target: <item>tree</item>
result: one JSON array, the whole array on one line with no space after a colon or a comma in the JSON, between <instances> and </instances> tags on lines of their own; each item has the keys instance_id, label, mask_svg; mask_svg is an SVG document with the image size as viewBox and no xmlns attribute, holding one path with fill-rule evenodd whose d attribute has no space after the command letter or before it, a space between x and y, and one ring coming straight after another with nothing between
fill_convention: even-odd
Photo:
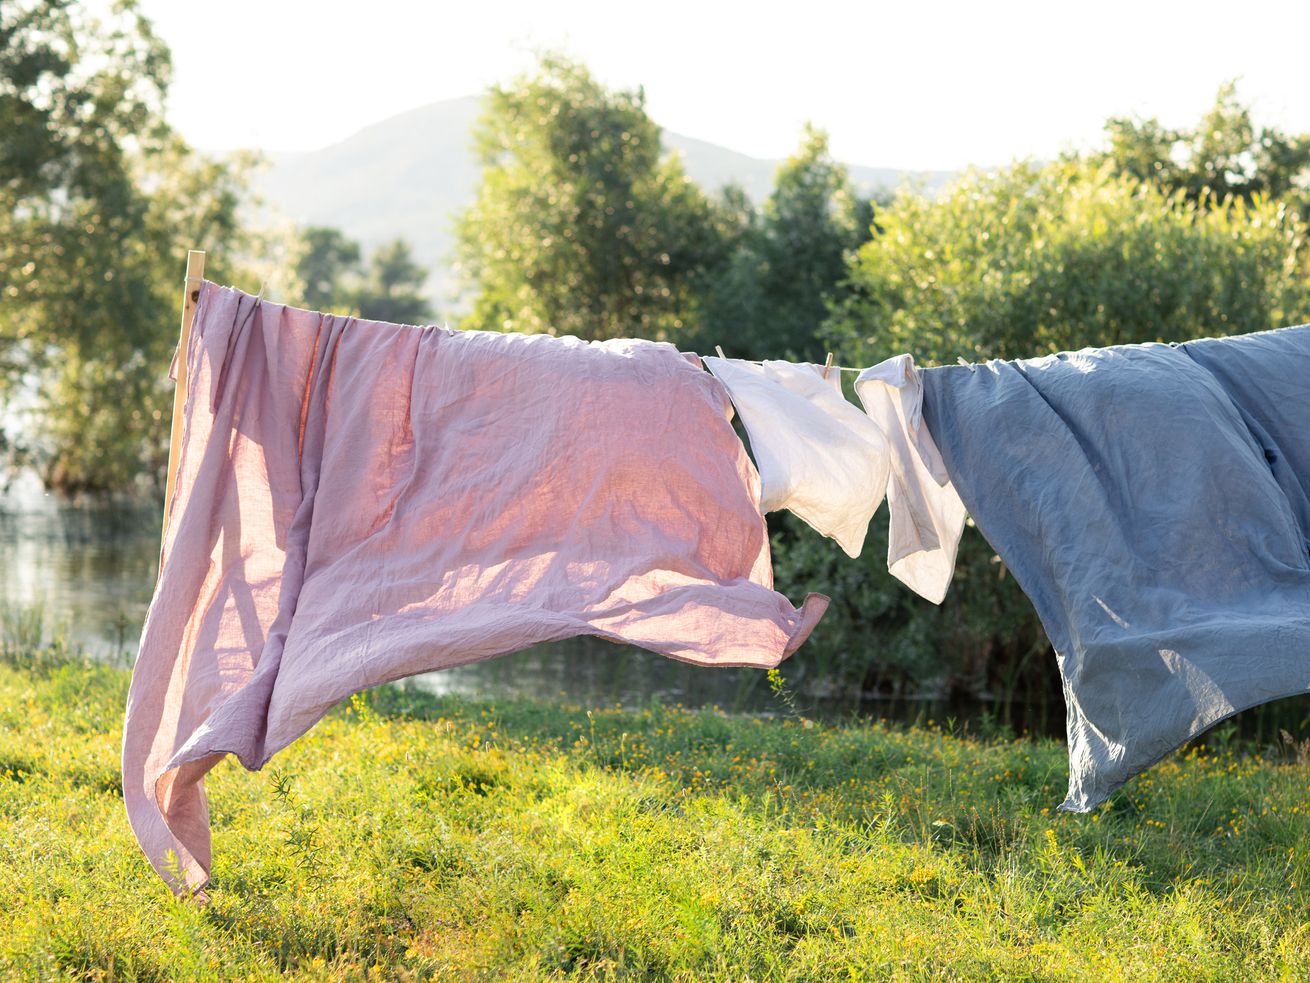
<instances>
[{"instance_id":1,"label":"tree","mask_svg":"<svg viewBox=\"0 0 1310 983\"><path fill-rule=\"evenodd\" d=\"M402 239L398 238L376 250L371 257L370 275L357 294L357 305L362 318L412 324L422 323L432 317L431 305L420 293L428 272L413 261L409 245Z\"/></svg>"},{"instance_id":2,"label":"tree","mask_svg":"<svg viewBox=\"0 0 1310 983\"><path fill-rule=\"evenodd\" d=\"M1221 85L1213 105L1193 129L1172 129L1162 126L1157 119L1112 118L1105 124L1109 147L1092 159L1097 163L1110 163L1117 173L1157 184L1168 192L1181 191L1193 202L1221 202L1230 195L1251 202L1257 195L1288 201L1300 209L1303 218L1310 218L1310 134L1291 135L1270 127L1255 129L1250 108L1238 100L1235 83Z\"/></svg>"},{"instance_id":3,"label":"tree","mask_svg":"<svg viewBox=\"0 0 1310 983\"><path fill-rule=\"evenodd\" d=\"M702 352L713 350L716 345L726 348L725 354L743 358L781 357L782 351L768 349L761 336L766 319L763 287L764 263L762 256L764 234L760 211L740 186L730 183L722 189L715 204L722 245L718 261L706 267L696 279L694 289L698 298L698 315L692 335L687 340L688 346Z\"/></svg>"},{"instance_id":4,"label":"tree","mask_svg":"<svg viewBox=\"0 0 1310 983\"><path fill-rule=\"evenodd\" d=\"M685 336L694 324L696 278L723 259L722 230L711 201L687 178L677 157L660 155L659 128L647 117L642 91L607 91L580 65L557 55L544 55L536 73L490 91L474 138L483 173L476 200L456 224L462 278L475 299L463 326L485 329L572 334L588 339L628 336L675 339Z\"/></svg>"},{"instance_id":5,"label":"tree","mask_svg":"<svg viewBox=\"0 0 1310 983\"><path fill-rule=\"evenodd\" d=\"M778 168L774 189L760 213L735 220L736 234L727 267L709 282L703 318L705 342L731 345L732 354L742 357L823 360L825 347L817 335L830 303L841 302L848 253L869 239L873 231L873 202L855 193L845 167L831 158L827 136L807 124L799 151ZM730 192L724 203L729 215L739 215L748 205Z\"/></svg>"},{"instance_id":6,"label":"tree","mask_svg":"<svg viewBox=\"0 0 1310 983\"><path fill-rule=\"evenodd\" d=\"M990 174L971 173L933 199L904 194L878 215L885 232L863 245L850 261L848 297L836 307L823 332L845 363L866 365L907 350L922 364L1036 356L1060 350L1144 341L1172 341L1273 328L1304 320L1310 305L1310 283L1303 274L1307 229L1296 214L1262 195L1203 203L1115 173L1113 166L1063 162L1040 168L1022 164ZM885 568L886 521L883 512L873 521L862 559L852 565L798 524L775 547L778 581L786 591L818 590L837 598L810 647L812 661L828 660L832 672L865 687L913 686L1015 697L1031 686L1060 699L1055 673L1037 671L1050 650L1032 607L982 537L967 527L951 592L941 610L919 600L889 578Z\"/></svg>"},{"instance_id":7,"label":"tree","mask_svg":"<svg viewBox=\"0 0 1310 983\"><path fill-rule=\"evenodd\" d=\"M359 277L361 270L361 251L359 243L347 238L341 230L329 227L312 226L302 229L300 235L302 250L296 267L297 275L303 286L303 303L306 308L319 311L335 311L353 308L353 298L348 299L351 279Z\"/></svg>"},{"instance_id":8,"label":"tree","mask_svg":"<svg viewBox=\"0 0 1310 983\"><path fill-rule=\"evenodd\" d=\"M70 291L79 292L87 284L68 281L65 272L93 273L92 283L119 301L134 301L133 278L117 277L107 269L106 238L122 228L142 222L146 206L135 190L129 144L151 154L166 147L167 133L158 121L169 70L167 53L131 9L108 26L90 22L69 0L45 0L0 8L0 123L6 135L0 153L0 270L6 302L2 339L4 363L11 373L28 368L50 354L48 340L36 334L52 320L40 314ZM85 341L90 327L77 317L59 328Z\"/></svg>"},{"instance_id":9,"label":"tree","mask_svg":"<svg viewBox=\"0 0 1310 983\"><path fill-rule=\"evenodd\" d=\"M302 285L302 304L311 309L400 323L421 323L432 318L431 306L421 293L428 271L413 261L409 245L403 239L396 239L376 250L371 256L367 277L364 271L360 244L348 238L337 228L310 226L299 232L299 257L296 263L297 277Z\"/></svg>"},{"instance_id":10,"label":"tree","mask_svg":"<svg viewBox=\"0 0 1310 983\"><path fill-rule=\"evenodd\" d=\"M971 173L934 199L905 195L880 216L886 232L860 248L850 267L850 295L826 325L826 334L850 358L867 361L908 350L925 363L1032 356L1082 347L1255 331L1296 321L1306 309L1307 284L1298 267L1305 254L1305 225L1280 204L1262 197L1199 205L1180 190L1168 195L1155 185L1116 175L1113 167L1064 162L1040 168L1025 163L991 174Z\"/></svg>"},{"instance_id":11,"label":"tree","mask_svg":"<svg viewBox=\"0 0 1310 983\"><path fill-rule=\"evenodd\" d=\"M162 109L170 73L169 54L131 0L117 4L106 18L95 18L69 0L36 0L0 7L0 128L6 134L0 156L0 287L6 300L0 313L0 386L8 399L20 390L35 391L38 455L47 484L68 492L122 489L144 475L160 479L166 461L172 388L165 373L175 344L181 263L187 245L219 250L212 273L232 275L234 259L248 243L236 221L249 160L217 161L196 156L164 123Z\"/></svg>"}]
</instances>

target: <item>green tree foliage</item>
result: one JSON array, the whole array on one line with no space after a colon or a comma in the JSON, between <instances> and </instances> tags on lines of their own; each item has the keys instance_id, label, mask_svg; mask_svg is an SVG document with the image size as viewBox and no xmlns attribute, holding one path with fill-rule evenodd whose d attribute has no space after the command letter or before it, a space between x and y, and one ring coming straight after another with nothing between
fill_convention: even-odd
<instances>
[{"instance_id":1,"label":"green tree foliage","mask_svg":"<svg viewBox=\"0 0 1310 983\"><path fill-rule=\"evenodd\" d=\"M99 268L105 266L105 233L143 221L145 204L135 192L129 142L147 152L164 152L168 134L157 122L169 71L167 53L141 20L122 19L102 31L66 0L45 1L0 7L0 128L5 133L0 152L0 250L6 317L2 343L7 368L25 367L47 354L47 340L36 334L53 320L43 313L64 314L91 290L107 290L105 296L132 304L139 301L135 278L101 268L89 284L57 274L83 263ZM78 317L62 326L84 341L96 334L96 326Z\"/></svg>"},{"instance_id":2,"label":"green tree foliage","mask_svg":"<svg viewBox=\"0 0 1310 983\"><path fill-rule=\"evenodd\" d=\"M749 358L794 358L822 361L825 349L817 334L831 304L844 298L847 254L869 239L873 231L873 203L855 192L845 167L831 157L826 134L807 125L799 150L777 170L774 189L758 214L738 191L724 197L724 211L736 219L730 224L737 232L726 268L708 283L702 330L705 344L723 344L733 356Z\"/></svg>"},{"instance_id":3,"label":"green tree foliage","mask_svg":"<svg viewBox=\"0 0 1310 983\"><path fill-rule=\"evenodd\" d=\"M162 108L170 73L169 53L132 2L119 3L102 19L67 0L34 0L0 6L0 273L0 386L6 399L35 387L40 459L47 483L64 491L120 489L143 475L161 476L166 461L172 388L165 374L176 339L182 259L188 246L219 250L210 270L217 274L244 242L236 218L249 159L221 163L196 156L163 122Z\"/></svg>"},{"instance_id":4,"label":"green tree foliage","mask_svg":"<svg viewBox=\"0 0 1310 983\"><path fill-rule=\"evenodd\" d=\"M1234 83L1229 82L1220 87L1213 105L1193 129L1173 129L1162 126L1157 119L1112 118L1105 124L1109 147L1093 160L1110 163L1119 173L1159 185L1167 191L1182 191L1191 201L1222 200L1232 195L1249 201L1261 195L1287 201L1300 209L1303 218L1310 218L1310 134L1288 134L1274 128L1255 128L1250 108L1239 101Z\"/></svg>"},{"instance_id":5,"label":"green tree foliage","mask_svg":"<svg viewBox=\"0 0 1310 983\"><path fill-rule=\"evenodd\" d=\"M675 340L687 335L694 323L697 279L723 260L724 221L705 194L686 177L678 157L661 155L658 127L647 117L642 91L608 91L582 66L558 55L545 55L535 73L490 91L474 140L484 170L476 201L457 223L458 249L464 281L475 299L463 327L570 334L589 339L634 336Z\"/></svg>"},{"instance_id":6,"label":"green tree foliage","mask_svg":"<svg viewBox=\"0 0 1310 983\"><path fill-rule=\"evenodd\" d=\"M357 294L357 305L361 316L369 319L412 324L422 323L432 317L431 306L421 293L427 274L426 270L413 261L409 245L403 239L396 239L374 251L371 258L369 275Z\"/></svg>"},{"instance_id":7,"label":"green tree foliage","mask_svg":"<svg viewBox=\"0 0 1310 983\"><path fill-rule=\"evenodd\" d=\"M432 317L432 307L421 293L428 272L413 260L409 245L403 239L396 239L373 252L366 274L360 245L335 228L312 226L301 230L296 273L302 287L302 303L310 309L357 315L369 319L405 323L424 323Z\"/></svg>"},{"instance_id":8,"label":"green tree foliage","mask_svg":"<svg viewBox=\"0 0 1310 983\"><path fill-rule=\"evenodd\" d=\"M850 268L850 295L836 310L825 331L850 359L869 361L907 350L927 364L969 359L1026 357L1081 347L1237 333L1281 326L1305 317L1308 285L1300 272L1306 227L1281 204L1261 197L1212 206L1191 202L1181 191L1167 194L1154 185L1113 174L1111 168L1067 162L1040 168L1023 164L992 174L971 173L935 200L906 194L880 215L886 233L861 247Z\"/></svg>"},{"instance_id":9,"label":"green tree foliage","mask_svg":"<svg viewBox=\"0 0 1310 983\"><path fill-rule=\"evenodd\" d=\"M303 288L302 304L310 310L332 312L353 307L353 298L347 299L352 289L351 280L360 275L362 258L360 244L347 238L340 229L329 227L311 226L300 230L301 249L296 271Z\"/></svg>"},{"instance_id":10,"label":"green tree foliage","mask_svg":"<svg viewBox=\"0 0 1310 983\"><path fill-rule=\"evenodd\" d=\"M898 352L911 351L922 364L1031 356L1081 347L1248 332L1304 321L1310 311L1310 284L1302 274L1306 228L1293 211L1262 196L1206 204L1115 173L1111 167L1065 162L1039 168L1022 164L993 174L969 174L934 200L905 194L879 216L886 231L860 248L850 266L850 295L835 309L824 331L844 361L866 365ZM890 579L885 568L886 520L883 512L872 523L863 558L852 564L827 542L792 523L775 550L779 581L790 591L821 590L836 599L806 656L854 682L886 689L899 685L1022 697L1056 682L1045 639L1031 606L982 537L967 528L951 592L941 610L918 599Z\"/></svg>"}]
</instances>

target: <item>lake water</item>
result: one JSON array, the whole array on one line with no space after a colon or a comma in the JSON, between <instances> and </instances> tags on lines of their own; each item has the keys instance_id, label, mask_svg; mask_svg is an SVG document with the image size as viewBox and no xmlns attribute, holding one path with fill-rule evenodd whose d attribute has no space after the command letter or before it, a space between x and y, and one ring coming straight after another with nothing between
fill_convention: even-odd
<instances>
[{"instance_id":1,"label":"lake water","mask_svg":"<svg viewBox=\"0 0 1310 983\"><path fill-rule=\"evenodd\" d=\"M47 639L57 632L100 658L133 661L156 577L159 550L160 508L152 502L72 502L45 493L36 477L24 474L0 495L0 635L10 610L38 607L42 611ZM561 700L586 706L639 706L655 700L667 705L716 706L735 712L784 713L788 710L771 691L764 670L701 668L641 650L580 637L417 678L421 685L433 691L494 698L521 696ZM968 700L890 700L841 698L799 686L794 695L801 712L821 719L857 715L909 721L925 719L971 721L997 709L991 704ZM1240 715L1237 722L1244 736L1275 740L1284 728L1299 736L1310 732L1310 696L1258 707ZM1013 706L1008 721L1016 729L1063 736L1063 707L1055 703L1038 707ZM801 668L783 664L783 675L795 682Z\"/></svg>"},{"instance_id":2,"label":"lake water","mask_svg":"<svg viewBox=\"0 0 1310 983\"><path fill-rule=\"evenodd\" d=\"M154 506L128 502L90 502L74 504L44 492L36 476L26 472L17 478L6 493L0 494L0 612L7 608L41 608L48 636L58 633L103 657L135 650L153 588L158 562L160 516Z\"/></svg>"},{"instance_id":3,"label":"lake water","mask_svg":"<svg viewBox=\"0 0 1310 983\"><path fill-rule=\"evenodd\" d=\"M99 657L133 659L157 574L161 515L154 502L72 502L45 492L35 475L23 474L0 497L0 620L7 609L40 607L48 637L58 632ZM586 637L536 647L527 651L422 677L422 684L436 691L495 697L522 696L557 698L586 705L641 705L654 698L666 704L713 705L740 711L782 711L763 670L701 668L637 649Z\"/></svg>"}]
</instances>

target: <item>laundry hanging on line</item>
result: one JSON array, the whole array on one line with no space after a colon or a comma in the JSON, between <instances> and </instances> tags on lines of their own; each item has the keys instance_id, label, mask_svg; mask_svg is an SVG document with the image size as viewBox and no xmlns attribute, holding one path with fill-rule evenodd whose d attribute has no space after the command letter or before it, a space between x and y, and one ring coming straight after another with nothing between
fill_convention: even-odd
<instances>
[{"instance_id":1,"label":"laundry hanging on line","mask_svg":"<svg viewBox=\"0 0 1310 983\"><path fill-rule=\"evenodd\" d=\"M959 544L968 513L954 487L931 434L922 417L923 388L920 372L909 354L899 355L860 372L853 386L867 413L889 437L894 473L900 480L889 483L887 495L889 517L888 572L925 598L939 605L944 600L953 576Z\"/></svg>"},{"instance_id":2,"label":"laundry hanging on line","mask_svg":"<svg viewBox=\"0 0 1310 983\"><path fill-rule=\"evenodd\" d=\"M758 476L730 423L731 408L722 384L669 344L635 340L584 343L576 339L395 325L297 310L204 282L185 358L190 379L176 491L167 520L159 580L146 619L129 695L123 739L124 798L134 833L156 871L179 893L202 889L213 863L203 776L228 753L253 770L304 733L336 703L370 686L516 651L536 643L589 634L703 665L773 667L805 641L829 600L811 593L798 610L773 589L767 533L759 508Z\"/></svg>"},{"instance_id":3,"label":"laundry hanging on line","mask_svg":"<svg viewBox=\"0 0 1310 983\"><path fill-rule=\"evenodd\" d=\"M889 515L888 571L918 594L938 605L944 600L952 577L959 543L967 515L921 415L922 383L911 355L899 355L860 372L854 386L864 411L844 399L838 371L819 365L706 357L703 362L726 386L745 427L761 478L763 512L787 509L821 533L835 540L851 558L860 556L869 522L886 495Z\"/></svg>"},{"instance_id":4,"label":"laundry hanging on line","mask_svg":"<svg viewBox=\"0 0 1310 983\"><path fill-rule=\"evenodd\" d=\"M891 445L887 434L842 395L839 372L830 371L824 379L824 366L769 360L760 363L707 356L702 361L726 387L750 440L750 449L761 478L761 512L788 509L819 532L835 540L850 557L859 557L870 520L884 497L891 469Z\"/></svg>"},{"instance_id":5,"label":"laundry hanging on line","mask_svg":"<svg viewBox=\"0 0 1310 983\"><path fill-rule=\"evenodd\" d=\"M971 517L1031 599L1057 655L1066 700L1070 772L1065 810L1089 811L1130 778L1234 712L1310 690L1310 325L1227 338L1093 349L1032 359L924 369L924 417Z\"/></svg>"},{"instance_id":6,"label":"laundry hanging on line","mask_svg":"<svg viewBox=\"0 0 1310 983\"><path fill-rule=\"evenodd\" d=\"M136 834L153 865L179 892L203 887L212 862L202 777L227 752L256 769L348 695L379 683L506 653L539 641L589 633L704 665L772 666L796 650L820 618L828 598L811 594L799 610L773 591L762 508L790 507L854 556L884 489L890 512L889 570L924 596L940 603L950 579L966 508L1034 603L1056 651L1068 707L1070 790L1062 809L1087 810L1169 751L1235 711L1310 689L1310 376L1310 327L1176 345L1119 346L1021 361L918 369L907 354L862 371L855 384L863 414L821 366L705 359L714 377L667 344L447 331L297 311L205 282L186 360L194 384L186 402L179 480L129 698L123 753L125 803ZM728 383L766 480L762 483L731 427Z\"/></svg>"}]
</instances>

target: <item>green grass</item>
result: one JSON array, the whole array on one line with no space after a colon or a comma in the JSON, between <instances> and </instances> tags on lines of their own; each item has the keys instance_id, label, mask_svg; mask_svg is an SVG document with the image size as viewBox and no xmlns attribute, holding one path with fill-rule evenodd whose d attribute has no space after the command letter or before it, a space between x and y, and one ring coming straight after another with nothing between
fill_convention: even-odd
<instances>
[{"instance_id":1,"label":"green grass","mask_svg":"<svg viewBox=\"0 0 1310 983\"><path fill-rule=\"evenodd\" d=\"M217 859L209 907L174 900L140 856L123 813L117 761L127 672L6 645L0 662L0 977L104 979L532 979L566 977L589 979L1304 979L1310 968L1310 771L1298 749L1194 749L1164 762L1090 815L1057 814L1067 763L1058 743L963 736L943 729L742 718L663 707L597 710L527 701L470 702L391 687L352 701L256 775L225 763L208 780Z\"/></svg>"}]
</instances>

